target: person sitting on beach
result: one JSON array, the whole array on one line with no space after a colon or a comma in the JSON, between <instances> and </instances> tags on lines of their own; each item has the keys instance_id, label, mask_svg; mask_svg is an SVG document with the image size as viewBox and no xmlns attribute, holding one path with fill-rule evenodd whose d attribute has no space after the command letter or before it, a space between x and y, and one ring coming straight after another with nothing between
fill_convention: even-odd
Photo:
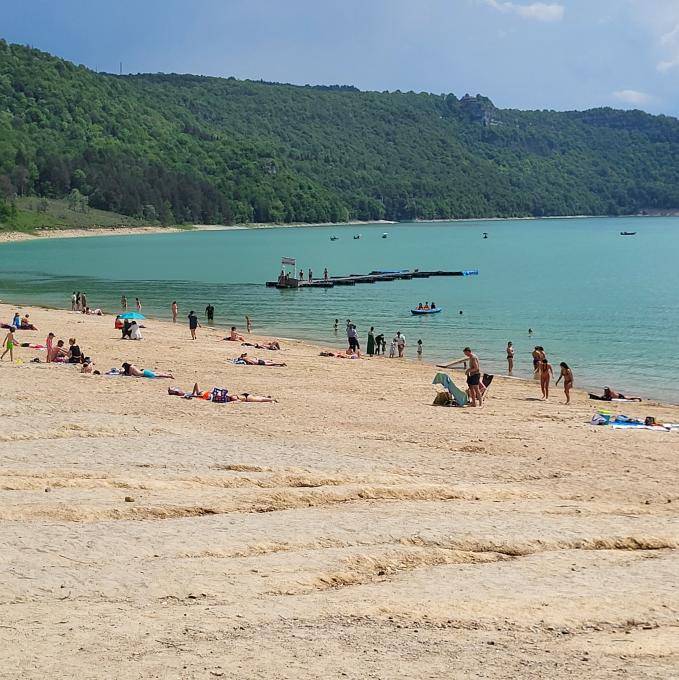
<instances>
[{"instance_id":1,"label":"person sitting on beach","mask_svg":"<svg viewBox=\"0 0 679 680\"><path fill-rule=\"evenodd\" d=\"M90 357L84 357L81 369L81 373L86 374L92 374L94 371L94 363Z\"/></svg>"},{"instance_id":2,"label":"person sitting on beach","mask_svg":"<svg viewBox=\"0 0 679 680\"><path fill-rule=\"evenodd\" d=\"M271 341L262 343L256 342L258 343L242 342L240 346L252 347L258 349L262 349L266 350L275 351L281 350L280 344L276 339Z\"/></svg>"},{"instance_id":3,"label":"person sitting on beach","mask_svg":"<svg viewBox=\"0 0 679 680\"><path fill-rule=\"evenodd\" d=\"M25 316L21 318L20 327L23 330L38 330L30 321L29 314L25 314Z\"/></svg>"},{"instance_id":4,"label":"person sitting on beach","mask_svg":"<svg viewBox=\"0 0 679 680\"><path fill-rule=\"evenodd\" d=\"M185 392L179 388L173 387L168 388L168 395L174 396L178 396L186 398L198 398L208 401L212 400L213 390L205 391L201 391L197 383L195 383L191 392ZM226 402L274 403L278 401L270 396L260 396L247 393L239 394L227 394Z\"/></svg>"},{"instance_id":5,"label":"person sitting on beach","mask_svg":"<svg viewBox=\"0 0 679 680\"><path fill-rule=\"evenodd\" d=\"M122 339L131 339L131 330L132 322L126 318L121 329Z\"/></svg>"},{"instance_id":6,"label":"person sitting on beach","mask_svg":"<svg viewBox=\"0 0 679 680\"><path fill-rule=\"evenodd\" d=\"M57 345L51 348L52 349L48 352L47 363L62 363L67 362L69 354L68 350L64 348L64 340L58 340Z\"/></svg>"},{"instance_id":7,"label":"person sitting on beach","mask_svg":"<svg viewBox=\"0 0 679 680\"><path fill-rule=\"evenodd\" d=\"M237 333L237 330L235 326L232 326L230 331L230 335L227 337L223 339L227 341L232 341L243 342L245 337Z\"/></svg>"},{"instance_id":8,"label":"person sitting on beach","mask_svg":"<svg viewBox=\"0 0 679 680\"><path fill-rule=\"evenodd\" d=\"M14 327L14 329L19 329L21 325L21 318L19 312L15 312L15 313L11 323L10 326Z\"/></svg>"},{"instance_id":9,"label":"person sitting on beach","mask_svg":"<svg viewBox=\"0 0 679 680\"><path fill-rule=\"evenodd\" d=\"M280 367L286 366L286 363L278 362L274 362L269 360L249 357L247 353L243 353L235 362L236 363L259 366Z\"/></svg>"},{"instance_id":10,"label":"person sitting on beach","mask_svg":"<svg viewBox=\"0 0 679 680\"><path fill-rule=\"evenodd\" d=\"M82 353L80 348L77 344L75 338L70 338L69 340L68 363L77 364L81 363L82 359Z\"/></svg>"},{"instance_id":11,"label":"person sitting on beach","mask_svg":"<svg viewBox=\"0 0 679 680\"><path fill-rule=\"evenodd\" d=\"M174 376L170 373L164 373L156 372L146 369L140 369L133 364L126 362L122 364L123 375L127 376L149 378L165 378L174 379Z\"/></svg>"},{"instance_id":12,"label":"person sitting on beach","mask_svg":"<svg viewBox=\"0 0 679 680\"><path fill-rule=\"evenodd\" d=\"M120 315L115 316L114 327L117 330L122 330L124 326L125 325L123 321L120 317Z\"/></svg>"},{"instance_id":13,"label":"person sitting on beach","mask_svg":"<svg viewBox=\"0 0 679 680\"><path fill-rule=\"evenodd\" d=\"M129 328L129 336L130 340L142 340L143 338L139 325L136 320L133 320Z\"/></svg>"}]
</instances>

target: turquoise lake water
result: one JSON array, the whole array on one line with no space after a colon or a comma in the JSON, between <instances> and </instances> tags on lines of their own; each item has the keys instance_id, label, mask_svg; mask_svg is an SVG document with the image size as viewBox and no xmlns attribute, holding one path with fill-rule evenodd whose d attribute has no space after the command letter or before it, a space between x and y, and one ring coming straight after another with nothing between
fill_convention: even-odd
<instances>
[{"instance_id":1,"label":"turquoise lake water","mask_svg":"<svg viewBox=\"0 0 679 680\"><path fill-rule=\"evenodd\" d=\"M362 348L370 325L390 338L400 329L407 336L409 357L415 357L415 342L423 339L425 361L459 358L465 344L478 350L484 370L504 373L506 341L513 341L517 355L515 376L531 376L530 352L535 344L544 346L555 368L562 359L573 368L578 386L600 387L607 383L621 390L679 402L679 218L642 218L482 221L450 223L289 228L195 232L8 243L0 246L0 299L68 308L72 290L86 291L90 306L116 312L121 294L141 298L145 314L168 317L171 301L177 299L182 319L193 308L202 315L208 302L216 307L216 323L243 327L246 313L253 319L256 333L306 338L334 347L344 343L344 319L351 318L358 326ZM458 270L480 269L478 277L421 279L326 289L268 290L263 282L277 278L281 256L297 257L299 265L321 277L324 266L333 275L406 268ZM433 317L413 317L409 310L420 302L433 300L446 311ZM621 237L619 231L637 231L637 236ZM341 320L338 334L332 329L335 317Z\"/></svg>"}]
</instances>

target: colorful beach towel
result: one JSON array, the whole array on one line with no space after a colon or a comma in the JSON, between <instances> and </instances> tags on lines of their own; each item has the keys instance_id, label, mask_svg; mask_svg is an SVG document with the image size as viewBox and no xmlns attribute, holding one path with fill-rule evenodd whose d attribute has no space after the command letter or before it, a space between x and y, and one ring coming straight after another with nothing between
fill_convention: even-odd
<instances>
[{"instance_id":1,"label":"colorful beach towel","mask_svg":"<svg viewBox=\"0 0 679 680\"><path fill-rule=\"evenodd\" d=\"M432 382L434 384L440 384L449 392L458 406L465 406L468 400L466 393L455 385L451 377L447 374L440 372L438 372L435 376Z\"/></svg>"}]
</instances>

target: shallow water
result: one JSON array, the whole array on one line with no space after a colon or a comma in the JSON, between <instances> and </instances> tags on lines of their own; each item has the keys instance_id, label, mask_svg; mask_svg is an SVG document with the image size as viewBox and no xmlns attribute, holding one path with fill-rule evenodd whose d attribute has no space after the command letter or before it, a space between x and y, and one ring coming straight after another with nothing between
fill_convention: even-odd
<instances>
[{"instance_id":1,"label":"shallow water","mask_svg":"<svg viewBox=\"0 0 679 680\"><path fill-rule=\"evenodd\" d=\"M543 345L555 368L564 360L573 368L578 386L610 386L679 403L679 320L677 296L679 289L679 218L592 218L586 219L485 221L455 223L375 225L191 232L146 235L19 242L0 245L0 298L67 308L72 290L85 290L90 306L116 311L122 292L131 300L140 296L146 314L168 317L171 301L177 299L182 319L193 308L202 315L208 302L216 307L216 323L243 327L245 314L252 317L256 331L274 336L296 336L332 345L344 343L344 319L351 318L358 327L363 347L369 326L391 338L398 329L408 337L408 355L414 357L417 338L423 339L425 360L458 359L465 344L478 350L484 371L505 372L505 342L512 340L516 350L515 375L526 377L532 373L530 352L535 344ZM296 257L299 264L319 278L326 266L332 275L368 272L375 269L480 269L479 277L422 279L323 289L278 290L264 288L264 281L277 278L281 256ZM413 317L409 308L433 299L445 311L431 317ZM637 236L621 237L619 231L637 231ZM334 318L340 319L339 332L333 332Z\"/></svg>"}]
</instances>

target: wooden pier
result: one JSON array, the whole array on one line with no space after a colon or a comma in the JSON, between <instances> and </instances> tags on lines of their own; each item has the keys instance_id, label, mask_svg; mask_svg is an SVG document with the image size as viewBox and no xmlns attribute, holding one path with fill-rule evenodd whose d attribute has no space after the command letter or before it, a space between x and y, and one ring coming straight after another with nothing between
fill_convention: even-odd
<instances>
[{"instance_id":1,"label":"wooden pier","mask_svg":"<svg viewBox=\"0 0 679 680\"><path fill-rule=\"evenodd\" d=\"M373 271L368 274L351 274L347 276L334 276L327 279L300 280L289 277L283 277L276 281L267 281L265 286L282 289L295 288L332 288L336 286L345 286L402 280L410 280L416 278L462 276L471 276L479 274L478 270L448 271L422 271L417 270L385 271Z\"/></svg>"}]
</instances>

